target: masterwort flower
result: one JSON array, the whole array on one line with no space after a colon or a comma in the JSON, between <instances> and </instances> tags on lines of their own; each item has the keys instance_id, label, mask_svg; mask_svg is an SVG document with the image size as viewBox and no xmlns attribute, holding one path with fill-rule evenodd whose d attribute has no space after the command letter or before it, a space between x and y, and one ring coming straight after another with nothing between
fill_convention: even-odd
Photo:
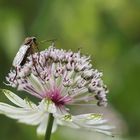
<instances>
[{"instance_id":1,"label":"masterwort flower","mask_svg":"<svg viewBox=\"0 0 140 140\"><path fill-rule=\"evenodd\" d=\"M106 86L101 79L102 73L97 70L92 68L92 64L90 62L90 57L88 56L81 55L80 51L76 53L69 51L57 49L54 47L53 43L49 48L41 52L32 54L28 56L25 64L21 66L20 65L15 68L12 68L6 78L8 85L13 87L20 91L24 91L38 98L38 103L34 103L28 99L23 99L12 92L8 90L4 89L2 90L6 96L15 106L0 102L0 113L17 120L22 123L25 123L31 125L37 125L37 134L45 134L47 127L49 115L50 113L54 117L54 121L52 131L52 132L56 131L57 125L64 125L69 126L73 128L83 128L103 133L109 135L111 135L112 126L107 125L107 120L103 118L103 114L91 113L74 115L70 110L71 105L86 105L93 104L93 107L102 106L106 106L107 104L106 94L108 91Z\"/></svg>"}]
</instances>

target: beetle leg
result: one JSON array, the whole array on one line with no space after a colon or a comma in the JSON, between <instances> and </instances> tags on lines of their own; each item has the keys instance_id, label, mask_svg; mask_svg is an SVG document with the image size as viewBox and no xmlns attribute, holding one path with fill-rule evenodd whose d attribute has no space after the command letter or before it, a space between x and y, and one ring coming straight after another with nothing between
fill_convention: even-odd
<instances>
[{"instance_id":1,"label":"beetle leg","mask_svg":"<svg viewBox=\"0 0 140 140\"><path fill-rule=\"evenodd\" d=\"M13 83L14 82L17 76L18 68L19 67L15 67L16 74L15 75L13 79Z\"/></svg>"},{"instance_id":2,"label":"beetle leg","mask_svg":"<svg viewBox=\"0 0 140 140\"><path fill-rule=\"evenodd\" d=\"M35 68L35 72L36 71L38 76L43 80L40 75L40 74L37 69L35 60L34 59L32 53L31 55L32 59L34 68Z\"/></svg>"},{"instance_id":3,"label":"beetle leg","mask_svg":"<svg viewBox=\"0 0 140 140\"><path fill-rule=\"evenodd\" d=\"M37 60L41 68L44 70L44 69L41 63L40 62L40 52L38 46L36 46L37 51L38 55L38 60Z\"/></svg>"}]
</instances>

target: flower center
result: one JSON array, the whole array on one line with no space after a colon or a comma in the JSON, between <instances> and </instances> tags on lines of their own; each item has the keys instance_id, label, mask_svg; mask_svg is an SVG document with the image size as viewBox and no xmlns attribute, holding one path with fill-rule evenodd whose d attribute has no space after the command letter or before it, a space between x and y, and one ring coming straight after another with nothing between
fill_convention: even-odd
<instances>
[{"instance_id":1,"label":"flower center","mask_svg":"<svg viewBox=\"0 0 140 140\"><path fill-rule=\"evenodd\" d=\"M63 96L61 94L61 90L60 90L56 88L57 89L52 90L47 93L47 97L51 100L53 101L51 102L54 102L56 106L61 107L70 102L71 101L71 97L67 95Z\"/></svg>"}]
</instances>

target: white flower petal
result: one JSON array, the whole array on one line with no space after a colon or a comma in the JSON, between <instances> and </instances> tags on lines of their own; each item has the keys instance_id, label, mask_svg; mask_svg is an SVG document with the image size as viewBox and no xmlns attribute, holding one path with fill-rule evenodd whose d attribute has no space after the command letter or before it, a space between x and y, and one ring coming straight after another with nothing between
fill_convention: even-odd
<instances>
[{"instance_id":1,"label":"white flower petal","mask_svg":"<svg viewBox=\"0 0 140 140\"><path fill-rule=\"evenodd\" d=\"M103 119L102 120L102 115L100 114L85 114L81 115L78 115L73 117L73 121L79 125L79 126L87 129L93 131L91 130L103 133L109 135L111 135L111 130L115 127L107 125L104 124L108 121Z\"/></svg>"},{"instance_id":2,"label":"white flower petal","mask_svg":"<svg viewBox=\"0 0 140 140\"><path fill-rule=\"evenodd\" d=\"M81 128L74 122L73 121L73 116L69 114L62 115L58 114L54 117L56 117L57 123L58 124L64 126L68 126L72 128Z\"/></svg>"},{"instance_id":3,"label":"white flower petal","mask_svg":"<svg viewBox=\"0 0 140 140\"><path fill-rule=\"evenodd\" d=\"M0 113L5 115L11 118L16 119L20 122L28 124L35 125L39 123L40 123L41 119L42 113L40 113L36 110L32 109L28 109L15 107L4 103L0 103Z\"/></svg>"},{"instance_id":4,"label":"white flower petal","mask_svg":"<svg viewBox=\"0 0 140 140\"><path fill-rule=\"evenodd\" d=\"M85 114L77 115L73 116L69 114L63 115L58 114L55 116L57 120L57 123L60 125L64 125L74 128L84 128L91 131L94 131L102 133L109 135L113 134L111 132L111 131L114 127L107 125L104 124L108 121L103 119L102 118L102 114L98 114L94 113L95 114L91 113L93 114Z\"/></svg>"},{"instance_id":5,"label":"white flower petal","mask_svg":"<svg viewBox=\"0 0 140 140\"><path fill-rule=\"evenodd\" d=\"M4 114L8 113L6 114L10 113L9 114L11 113L12 114L23 114L27 112L27 111L22 108L15 107L11 105L4 103L0 102L0 113Z\"/></svg>"},{"instance_id":6,"label":"white flower petal","mask_svg":"<svg viewBox=\"0 0 140 140\"><path fill-rule=\"evenodd\" d=\"M20 107L27 108L35 108L36 106L34 103L27 99L24 100L12 92L8 90L4 89L2 89L2 91L11 102Z\"/></svg>"},{"instance_id":7,"label":"white flower petal","mask_svg":"<svg viewBox=\"0 0 140 140\"><path fill-rule=\"evenodd\" d=\"M10 101L16 105L21 107L25 107L26 105L25 101L18 96L12 92L8 90L4 89L2 89L2 91Z\"/></svg>"},{"instance_id":8,"label":"white flower petal","mask_svg":"<svg viewBox=\"0 0 140 140\"><path fill-rule=\"evenodd\" d=\"M113 136L112 133L113 132L101 130L95 129L96 132L98 132L111 136Z\"/></svg>"},{"instance_id":9,"label":"white flower petal","mask_svg":"<svg viewBox=\"0 0 140 140\"><path fill-rule=\"evenodd\" d=\"M52 133L54 133L57 129L57 124L56 120L54 120L52 129Z\"/></svg>"},{"instance_id":10,"label":"white flower petal","mask_svg":"<svg viewBox=\"0 0 140 140\"><path fill-rule=\"evenodd\" d=\"M90 125L94 125L92 124L96 125L103 124L107 122L108 121L103 119L101 120L96 121L98 120L90 120L86 121L86 124Z\"/></svg>"},{"instance_id":11,"label":"white flower petal","mask_svg":"<svg viewBox=\"0 0 140 140\"><path fill-rule=\"evenodd\" d=\"M102 130L106 130L104 131L114 129L115 127L107 125L100 125L98 126L93 126L93 128L99 129Z\"/></svg>"},{"instance_id":12,"label":"white flower petal","mask_svg":"<svg viewBox=\"0 0 140 140\"><path fill-rule=\"evenodd\" d=\"M41 122L37 128L37 134L40 135L45 135L46 129L47 129L48 121L48 116L44 117L44 118ZM54 133L56 131L57 127L57 125L56 120L54 120L52 128L52 133Z\"/></svg>"},{"instance_id":13,"label":"white flower petal","mask_svg":"<svg viewBox=\"0 0 140 140\"><path fill-rule=\"evenodd\" d=\"M74 116L78 119L85 120L98 120L102 119L102 114L92 113L88 113L90 114L83 114Z\"/></svg>"},{"instance_id":14,"label":"white flower petal","mask_svg":"<svg viewBox=\"0 0 140 140\"><path fill-rule=\"evenodd\" d=\"M43 95L45 91L45 89L37 77L33 74L32 73L29 77L28 75L28 80L37 92Z\"/></svg>"},{"instance_id":15,"label":"white flower petal","mask_svg":"<svg viewBox=\"0 0 140 140\"><path fill-rule=\"evenodd\" d=\"M48 121L48 117L49 116L45 117L44 118L41 122L37 128L37 134L40 135L44 135L47 127Z\"/></svg>"},{"instance_id":16,"label":"white flower petal","mask_svg":"<svg viewBox=\"0 0 140 140\"><path fill-rule=\"evenodd\" d=\"M55 113L56 111L56 106L55 105L51 100L43 99L40 103L39 108L41 109L39 110L44 110L50 113Z\"/></svg>"},{"instance_id":17,"label":"white flower petal","mask_svg":"<svg viewBox=\"0 0 140 140\"><path fill-rule=\"evenodd\" d=\"M21 106L21 104L15 101L16 99L20 99L17 101L22 101L22 108L20 107L16 107L5 103L0 102L0 113L5 115L11 118L16 119L20 122L32 125L36 125L40 123L44 117L45 115L46 117L46 113L45 111L47 110L40 110L39 107L38 107L33 103L29 100L23 100L19 97L11 92L8 91L8 94L6 91L5 93L11 101L17 105L20 105Z\"/></svg>"},{"instance_id":18,"label":"white flower petal","mask_svg":"<svg viewBox=\"0 0 140 140\"><path fill-rule=\"evenodd\" d=\"M32 125L37 125L41 123L45 116L46 118L47 115L41 112L37 112L37 110L35 113L27 115L29 114L26 114L26 116L20 118L19 121L20 122Z\"/></svg>"}]
</instances>

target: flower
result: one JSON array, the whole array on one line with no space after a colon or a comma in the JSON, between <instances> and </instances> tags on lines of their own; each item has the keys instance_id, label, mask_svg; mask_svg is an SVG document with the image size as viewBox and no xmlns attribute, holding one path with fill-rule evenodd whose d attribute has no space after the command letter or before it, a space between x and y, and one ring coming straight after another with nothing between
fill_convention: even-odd
<instances>
[{"instance_id":1,"label":"flower","mask_svg":"<svg viewBox=\"0 0 140 140\"><path fill-rule=\"evenodd\" d=\"M12 106L5 103L0 102L0 113L4 114L9 117L16 119L20 122L32 125L38 125L37 130L38 134L44 134L47 126L48 116L51 112L55 118L52 131L55 131L57 125L65 125L70 126L76 128L85 128L91 130L97 131L106 134L111 135L111 131L112 127L106 124L107 120L103 119L102 114L93 113L85 114L73 115L69 107L67 106L75 105L92 104L96 107L97 106L106 106L107 104L106 94L108 91L101 78L102 73L97 70L92 68L92 64L90 64L90 57L85 56L80 54L80 50L78 53L74 53L71 51L60 50L55 48L53 44L49 48L43 51L28 56L26 63L22 66L18 66L10 70L10 72L6 78L8 85L18 89L16 90L24 91L38 98L39 102L36 104L31 101L26 99L22 99L10 91L6 90L2 90L10 101L14 103L17 106Z\"/></svg>"}]
</instances>

